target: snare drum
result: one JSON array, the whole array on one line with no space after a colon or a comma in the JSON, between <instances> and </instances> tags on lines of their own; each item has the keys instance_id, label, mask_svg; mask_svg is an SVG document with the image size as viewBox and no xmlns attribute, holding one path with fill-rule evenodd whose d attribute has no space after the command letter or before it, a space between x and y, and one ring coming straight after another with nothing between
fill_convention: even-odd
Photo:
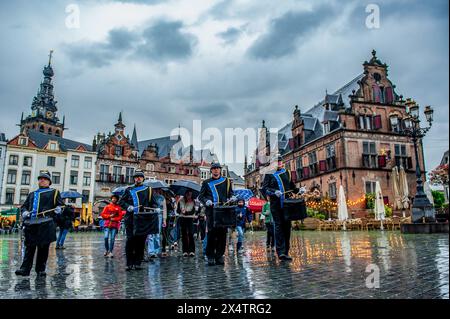
<instances>
[{"instance_id":1,"label":"snare drum","mask_svg":"<svg viewBox=\"0 0 450 319\"><path fill-rule=\"evenodd\" d=\"M236 225L236 207L238 206L216 206L213 210L213 223L214 227L235 227Z\"/></svg>"},{"instance_id":2,"label":"snare drum","mask_svg":"<svg viewBox=\"0 0 450 319\"><path fill-rule=\"evenodd\" d=\"M290 221L294 221L301 220L305 219L307 216L306 204L304 200L305 199L286 199L284 202L284 210L285 218Z\"/></svg>"}]
</instances>

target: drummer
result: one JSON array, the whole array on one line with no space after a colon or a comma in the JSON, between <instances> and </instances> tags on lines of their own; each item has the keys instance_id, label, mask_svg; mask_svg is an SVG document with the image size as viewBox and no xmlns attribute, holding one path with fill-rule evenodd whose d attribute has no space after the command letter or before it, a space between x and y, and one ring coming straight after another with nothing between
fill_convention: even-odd
<instances>
[{"instance_id":1,"label":"drummer","mask_svg":"<svg viewBox=\"0 0 450 319\"><path fill-rule=\"evenodd\" d=\"M48 257L50 243L56 241L56 225L53 219L46 220L41 223L32 223L42 216L40 213L48 211L49 214L61 214L64 203L58 190L50 188L51 182L51 176L49 172L45 171L38 175L38 181L39 189L29 194L21 209L24 227L25 247L25 253L22 266L14 273L19 276L29 276L33 265L33 258L37 249L37 253L35 269L38 277L42 277L46 276L45 270Z\"/></svg>"},{"instance_id":2,"label":"drummer","mask_svg":"<svg viewBox=\"0 0 450 319\"><path fill-rule=\"evenodd\" d=\"M227 227L214 227L213 214L213 210L214 206L220 206L227 202L234 202L238 199L234 196L230 179L226 177L222 177L222 168L220 164L214 161L211 166L211 173L212 177L210 179L203 181L200 193L198 197L201 203L206 206L206 215L208 232L207 237L206 254L209 266L218 265L224 265L224 256L226 245Z\"/></svg>"},{"instance_id":3,"label":"drummer","mask_svg":"<svg viewBox=\"0 0 450 319\"><path fill-rule=\"evenodd\" d=\"M272 174L266 174L262 186L262 192L265 197L269 196L270 202L270 210L273 217L275 230L275 244L278 257L281 261L290 261L293 259L289 256L291 227L291 221L285 217L283 209L284 200L286 199L286 195L291 194L298 193L299 190L292 181L290 172L285 169L281 156L277 154L277 166L276 171Z\"/></svg>"},{"instance_id":4,"label":"drummer","mask_svg":"<svg viewBox=\"0 0 450 319\"><path fill-rule=\"evenodd\" d=\"M126 212L124 220L126 228L126 253L127 271L133 270L141 270L141 262L143 262L146 238L150 234L159 234L158 216L161 211L155 198L155 195L151 188L143 184L145 177L142 170L135 170L134 177L135 184L127 189L122 197L119 201L119 204Z\"/></svg>"}]
</instances>

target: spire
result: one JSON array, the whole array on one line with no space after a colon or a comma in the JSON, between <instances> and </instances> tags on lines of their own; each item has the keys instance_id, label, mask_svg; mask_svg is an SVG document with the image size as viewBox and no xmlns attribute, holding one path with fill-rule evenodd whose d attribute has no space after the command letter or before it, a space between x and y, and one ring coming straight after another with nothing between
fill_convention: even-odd
<instances>
[{"instance_id":1,"label":"spire","mask_svg":"<svg viewBox=\"0 0 450 319\"><path fill-rule=\"evenodd\" d=\"M122 117L122 112L120 112L119 115L118 122L121 123L123 122Z\"/></svg>"},{"instance_id":2,"label":"spire","mask_svg":"<svg viewBox=\"0 0 450 319\"><path fill-rule=\"evenodd\" d=\"M51 62L54 50L50 50L49 57L49 59L48 66L51 67Z\"/></svg>"},{"instance_id":3,"label":"spire","mask_svg":"<svg viewBox=\"0 0 450 319\"><path fill-rule=\"evenodd\" d=\"M115 124L116 132L118 131L122 131L123 132L125 127L126 127L123 123L122 112L120 112L119 115L118 122Z\"/></svg>"},{"instance_id":4,"label":"spire","mask_svg":"<svg viewBox=\"0 0 450 319\"><path fill-rule=\"evenodd\" d=\"M138 143L137 134L136 125L134 125L134 127L132 135L131 143L135 148L136 151L139 152Z\"/></svg>"}]
</instances>

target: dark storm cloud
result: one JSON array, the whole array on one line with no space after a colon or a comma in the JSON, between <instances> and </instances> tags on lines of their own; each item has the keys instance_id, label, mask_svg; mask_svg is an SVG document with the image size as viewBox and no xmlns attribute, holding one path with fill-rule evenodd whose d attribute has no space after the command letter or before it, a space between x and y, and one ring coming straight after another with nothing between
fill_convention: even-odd
<instances>
[{"instance_id":1,"label":"dark storm cloud","mask_svg":"<svg viewBox=\"0 0 450 319\"><path fill-rule=\"evenodd\" d=\"M153 61L162 61L181 60L189 58L193 53L194 48L198 41L194 35L182 31L183 23L180 21L160 21L144 30L143 35L144 43L137 48L136 52L137 56Z\"/></svg>"},{"instance_id":2,"label":"dark storm cloud","mask_svg":"<svg viewBox=\"0 0 450 319\"><path fill-rule=\"evenodd\" d=\"M224 115L228 114L231 109L230 105L227 103L212 103L214 104L210 104L195 106L188 107L187 110L188 112L193 113L200 116L204 118L212 117L220 115Z\"/></svg>"},{"instance_id":3,"label":"dark storm cloud","mask_svg":"<svg viewBox=\"0 0 450 319\"><path fill-rule=\"evenodd\" d=\"M182 31L183 24L179 21L159 21L145 29L142 33L135 31L131 31L124 29L114 29L109 32L107 39L103 42L89 42L83 41L69 44L65 47L65 51L71 60L75 63L84 62L88 65L94 67L102 67L110 65L114 60L119 59L126 55L140 58L151 61L163 62L186 59L190 57L197 42L197 38L191 34Z\"/></svg>"},{"instance_id":4,"label":"dark storm cloud","mask_svg":"<svg viewBox=\"0 0 450 319\"><path fill-rule=\"evenodd\" d=\"M71 61L75 63L84 62L89 66L98 67L102 67L111 64L113 60L119 58L133 47L133 43L139 38L136 34L126 29L113 29L108 34L108 36L105 42L81 42L69 44L64 48Z\"/></svg>"},{"instance_id":5,"label":"dark storm cloud","mask_svg":"<svg viewBox=\"0 0 450 319\"><path fill-rule=\"evenodd\" d=\"M250 48L248 52L250 56L259 59L274 59L283 57L295 53L298 45L300 41L306 39L310 33L322 23L326 22L331 15L332 11L329 7L321 7L313 11L307 12L297 12L289 11L280 17L276 18L271 21L267 32L258 38Z\"/></svg>"},{"instance_id":6,"label":"dark storm cloud","mask_svg":"<svg viewBox=\"0 0 450 319\"><path fill-rule=\"evenodd\" d=\"M241 28L229 27L226 31L218 33L216 35L223 40L224 44L228 45L236 43L236 42L239 38L241 36L242 32Z\"/></svg>"}]
</instances>

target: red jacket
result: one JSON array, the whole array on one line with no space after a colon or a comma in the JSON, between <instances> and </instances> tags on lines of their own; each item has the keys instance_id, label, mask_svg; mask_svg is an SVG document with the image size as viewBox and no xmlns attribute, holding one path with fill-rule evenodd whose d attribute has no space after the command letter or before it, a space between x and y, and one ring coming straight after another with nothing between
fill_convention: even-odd
<instances>
[{"instance_id":1,"label":"red jacket","mask_svg":"<svg viewBox=\"0 0 450 319\"><path fill-rule=\"evenodd\" d=\"M110 203L106 206L101 214L102 219L103 217L104 223L104 227L109 228L115 228L119 229L120 227L120 223L125 213L119 205Z\"/></svg>"}]
</instances>

